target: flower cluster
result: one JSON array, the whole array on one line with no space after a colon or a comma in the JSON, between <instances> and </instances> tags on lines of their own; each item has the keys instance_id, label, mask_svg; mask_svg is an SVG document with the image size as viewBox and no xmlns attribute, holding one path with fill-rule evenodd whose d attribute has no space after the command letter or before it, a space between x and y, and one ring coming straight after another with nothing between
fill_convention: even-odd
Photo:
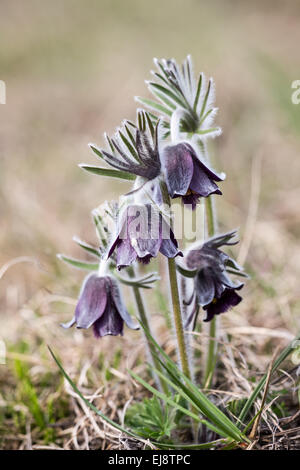
<instances>
[{"instance_id":1,"label":"flower cluster","mask_svg":"<svg viewBox=\"0 0 300 470\"><path fill-rule=\"evenodd\" d=\"M94 153L112 168L84 165L79 165L85 170L95 174L124 179L133 182L131 190L123 196L121 205L112 216L114 223L113 231L107 230L104 244L100 250L81 244L83 248L98 257L97 270L84 281L73 319L64 327L69 327L76 323L78 328L88 328L92 326L97 337L123 334L123 324L135 329L135 325L128 313L121 296L116 268L129 271L136 261L147 264L160 253L167 258L172 259L183 255L174 234L170 214L166 214L166 201L169 210L171 199L178 198L194 210L201 199L209 199L213 195L222 194L218 185L226 176L213 170L209 165L206 148L206 139L220 135L220 127L211 127L217 110L214 106L214 85L211 78L207 83L202 73L197 82L193 76L191 60L188 56L181 69L174 60L154 60L158 71L153 73L154 81L149 82L149 88L156 100L136 98L151 111L138 110L136 122L125 120L112 137L105 135L106 147L101 148L94 144L89 144ZM179 270L184 277L184 272L190 271L194 273L194 296L196 303L206 311L206 321L238 304L242 300L237 292L242 288L243 283L235 283L228 277L228 267L231 266L233 274L240 274L241 270L232 258L219 249L223 245L231 244L235 231L224 235L213 237L203 243L201 247L188 250L184 258L185 270ZM130 285L142 287L146 286L133 280Z\"/></svg>"}]
</instances>

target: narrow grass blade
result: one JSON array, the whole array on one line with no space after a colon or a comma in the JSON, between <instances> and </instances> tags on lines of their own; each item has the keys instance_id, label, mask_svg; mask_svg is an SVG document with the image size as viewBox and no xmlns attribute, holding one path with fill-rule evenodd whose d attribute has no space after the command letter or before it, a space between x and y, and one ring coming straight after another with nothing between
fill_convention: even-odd
<instances>
[{"instance_id":1,"label":"narrow grass blade","mask_svg":"<svg viewBox=\"0 0 300 470\"><path fill-rule=\"evenodd\" d=\"M245 404L238 418L237 426L240 427L244 424L245 419L250 411L255 401L262 390L266 382L268 376L267 372L262 378ZM300 340L300 333L282 352L279 356L277 360L275 361L271 371L272 375L276 371L283 361L291 354L294 349L295 340L296 341Z\"/></svg>"},{"instance_id":2,"label":"narrow grass blade","mask_svg":"<svg viewBox=\"0 0 300 470\"><path fill-rule=\"evenodd\" d=\"M159 377L166 382L180 395L195 409L195 402L194 402L186 391L185 392L186 388L180 383L177 385L165 375L160 372L152 367ZM228 433L225 432L221 429L214 425L210 423L205 420L200 421L207 426L212 430L218 434L223 437L228 438ZM200 407L196 407L199 411L201 413ZM161 365L163 366L162 362ZM193 415L195 415L194 412Z\"/></svg>"},{"instance_id":3,"label":"narrow grass blade","mask_svg":"<svg viewBox=\"0 0 300 470\"><path fill-rule=\"evenodd\" d=\"M188 416L200 423L207 424L208 423L204 420L203 420L198 416L189 410L183 407L177 403L169 396L163 393L158 391L157 389L153 387L132 371L128 369L128 373L138 382L149 391L162 400L177 409L181 411Z\"/></svg>"},{"instance_id":4,"label":"narrow grass blade","mask_svg":"<svg viewBox=\"0 0 300 470\"><path fill-rule=\"evenodd\" d=\"M54 354L50 347L48 346L49 351L52 357L56 363L63 375L69 383L73 389L84 402L85 404L105 421L107 422L115 428L124 433L130 436L139 440L141 440L140 436L139 436L131 431L126 429L113 421L105 415L86 399L66 372L61 364Z\"/></svg>"},{"instance_id":5,"label":"narrow grass blade","mask_svg":"<svg viewBox=\"0 0 300 470\"><path fill-rule=\"evenodd\" d=\"M215 448L216 446L229 443L227 442L229 441L223 439L217 440L206 443L200 444L192 444L188 445L180 444L168 444L158 443L156 444L158 448L163 449L169 449L190 450L203 450Z\"/></svg>"},{"instance_id":6,"label":"narrow grass blade","mask_svg":"<svg viewBox=\"0 0 300 470\"><path fill-rule=\"evenodd\" d=\"M181 387L188 396L193 400L195 405L201 410L201 413L219 428L223 430L228 436L239 442L248 440L247 439L236 425L203 394L192 382L189 378L185 376L158 344L146 329L141 325L144 330L146 335L159 352L165 361L160 361L162 365L169 374L171 378L175 381L176 385Z\"/></svg>"}]
</instances>

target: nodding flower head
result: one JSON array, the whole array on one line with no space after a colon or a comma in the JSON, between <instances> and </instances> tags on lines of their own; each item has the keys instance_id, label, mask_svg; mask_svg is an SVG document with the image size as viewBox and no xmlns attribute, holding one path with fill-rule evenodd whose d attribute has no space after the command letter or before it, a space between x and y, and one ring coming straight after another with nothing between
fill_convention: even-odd
<instances>
[{"instance_id":1,"label":"nodding flower head","mask_svg":"<svg viewBox=\"0 0 300 470\"><path fill-rule=\"evenodd\" d=\"M188 143L183 142L165 147L162 153L162 165L169 194L172 198L181 197L184 203L192 205L194 210L200 197L206 197L212 194L222 194L215 181L223 181L224 177L217 174L206 166L199 158L192 146Z\"/></svg>"},{"instance_id":2,"label":"nodding flower head","mask_svg":"<svg viewBox=\"0 0 300 470\"><path fill-rule=\"evenodd\" d=\"M115 237L108 251L108 258L116 251L117 257L117 265L118 269L128 266L137 260L142 262L147 263L160 252L165 256L169 258L173 258L179 255L182 256L182 252L178 248L178 244L172 230L162 215L154 205L150 204L132 204L127 206L119 216L117 232Z\"/></svg>"},{"instance_id":3,"label":"nodding flower head","mask_svg":"<svg viewBox=\"0 0 300 470\"><path fill-rule=\"evenodd\" d=\"M129 121L124 121L123 126L115 133L114 137L105 136L107 143L107 149L100 149L92 143L90 146L95 153L106 161L110 166L143 178L147 181L152 180L157 177L160 173L161 166L160 162L158 146L158 124L154 127L148 113L144 111L138 111L137 125Z\"/></svg>"},{"instance_id":4,"label":"nodding flower head","mask_svg":"<svg viewBox=\"0 0 300 470\"><path fill-rule=\"evenodd\" d=\"M231 258L225 253L218 248L223 245L232 245L238 243L230 240L237 234L233 231L207 240L199 249L192 249L186 256L186 264L189 269L197 271L194 281L195 293L198 304L207 312L207 318L203 321L210 321L214 316L227 311L241 302L242 298L236 291L243 287L244 283L235 283L230 279L226 270L228 268L237 274L243 269Z\"/></svg>"},{"instance_id":5,"label":"nodding flower head","mask_svg":"<svg viewBox=\"0 0 300 470\"><path fill-rule=\"evenodd\" d=\"M132 329L139 329L138 325L131 318L123 302L117 281L112 277L108 275L104 276L99 276L96 274L90 274L84 281L76 308L74 318L68 323L61 325L65 328L69 328L76 323L77 327L86 329L93 326L94 335L98 338L108 335L123 335L123 326L125 322L128 327Z\"/></svg>"}]
</instances>

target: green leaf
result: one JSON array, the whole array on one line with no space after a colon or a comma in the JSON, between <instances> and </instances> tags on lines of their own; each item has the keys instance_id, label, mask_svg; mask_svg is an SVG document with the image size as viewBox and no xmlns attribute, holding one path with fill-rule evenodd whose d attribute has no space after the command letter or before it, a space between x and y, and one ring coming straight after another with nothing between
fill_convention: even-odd
<instances>
[{"instance_id":1,"label":"green leaf","mask_svg":"<svg viewBox=\"0 0 300 470\"><path fill-rule=\"evenodd\" d=\"M242 271L237 270L229 267L226 267L226 271L230 273L244 278L248 278L249 280L249 275L246 273Z\"/></svg>"},{"instance_id":2,"label":"green leaf","mask_svg":"<svg viewBox=\"0 0 300 470\"><path fill-rule=\"evenodd\" d=\"M90 263L71 258L66 256L62 254L58 254L57 257L61 260L79 269L82 269L92 271L97 271L99 267L99 263Z\"/></svg>"},{"instance_id":3,"label":"green leaf","mask_svg":"<svg viewBox=\"0 0 300 470\"><path fill-rule=\"evenodd\" d=\"M216 132L221 132L221 128L219 127L215 127L217 128L212 128L208 129L200 130L195 133L198 135L204 135L215 132L218 131Z\"/></svg>"},{"instance_id":4,"label":"green leaf","mask_svg":"<svg viewBox=\"0 0 300 470\"><path fill-rule=\"evenodd\" d=\"M176 103L184 108L186 107L184 101L181 100L176 94L172 92L168 89L154 82L150 82L149 85L150 89L155 96L158 92L162 100L161 95L162 97L162 95L172 100Z\"/></svg>"},{"instance_id":5,"label":"green leaf","mask_svg":"<svg viewBox=\"0 0 300 470\"><path fill-rule=\"evenodd\" d=\"M199 77L197 88L196 94L193 106L193 110L196 112L197 107L201 91L203 75L202 76L202 72Z\"/></svg>"},{"instance_id":6,"label":"green leaf","mask_svg":"<svg viewBox=\"0 0 300 470\"><path fill-rule=\"evenodd\" d=\"M183 407L179 404L174 401L171 397L164 394L164 393L160 392L132 371L128 369L128 373L138 382L149 391L159 398L161 399L168 404L181 411L188 416L192 418L198 422L208 424L198 416L186 408Z\"/></svg>"},{"instance_id":7,"label":"green leaf","mask_svg":"<svg viewBox=\"0 0 300 470\"><path fill-rule=\"evenodd\" d=\"M89 146L91 149L99 158L104 159L104 157L101 150L94 144L90 143Z\"/></svg>"},{"instance_id":8,"label":"green leaf","mask_svg":"<svg viewBox=\"0 0 300 470\"><path fill-rule=\"evenodd\" d=\"M100 254L98 249L95 247L83 241L76 236L74 236L73 239L78 245L86 251L90 253L98 258L100 258Z\"/></svg>"},{"instance_id":9,"label":"green leaf","mask_svg":"<svg viewBox=\"0 0 300 470\"><path fill-rule=\"evenodd\" d=\"M213 112L214 108L210 108L212 109L209 109L201 119L199 123L199 127L201 127L202 124L209 115Z\"/></svg>"},{"instance_id":10,"label":"green leaf","mask_svg":"<svg viewBox=\"0 0 300 470\"><path fill-rule=\"evenodd\" d=\"M121 282L126 285L133 287L144 288L150 289L152 287L148 284L151 284L155 282L161 278L156 274L158 273L153 273L147 274L138 278L125 278L117 273L115 273L115 277Z\"/></svg>"},{"instance_id":11,"label":"green leaf","mask_svg":"<svg viewBox=\"0 0 300 470\"><path fill-rule=\"evenodd\" d=\"M73 389L84 402L85 404L105 421L107 422L115 428L124 433L130 436L139 440L140 440L140 436L128 430L127 430L120 425L116 423L106 416L84 397L80 391L72 380L66 372L61 364L54 354L50 347L48 345L48 348L52 357L61 371L62 373Z\"/></svg>"},{"instance_id":12,"label":"green leaf","mask_svg":"<svg viewBox=\"0 0 300 470\"><path fill-rule=\"evenodd\" d=\"M212 449L219 445L228 443L228 441L223 439L218 439L220 440L217 440L202 444L186 444L188 445L182 444L172 444L156 443L156 446L161 449L169 449L190 450L201 450Z\"/></svg>"},{"instance_id":13,"label":"green leaf","mask_svg":"<svg viewBox=\"0 0 300 470\"><path fill-rule=\"evenodd\" d=\"M195 402L191 398L189 395L188 390L181 382L177 382L177 385L165 375L156 369L154 369L158 376L163 380L169 384L173 389L179 393L179 395L183 397L186 401L190 403L193 408L195 408ZM221 429L216 426L205 420L202 424L204 424L212 430L223 437L228 438L228 433L225 432ZM198 406L199 411L201 412L201 410ZM160 361L162 366L163 366L162 362Z\"/></svg>"},{"instance_id":14,"label":"green leaf","mask_svg":"<svg viewBox=\"0 0 300 470\"><path fill-rule=\"evenodd\" d=\"M208 84L207 91L205 95L204 102L203 100L202 108L200 114L200 119L202 118L206 109L206 107L207 103L211 88L211 79L210 79Z\"/></svg>"},{"instance_id":15,"label":"green leaf","mask_svg":"<svg viewBox=\"0 0 300 470\"><path fill-rule=\"evenodd\" d=\"M96 166L92 166L84 164L80 164L79 167L86 171L87 171L94 174L102 176L113 177L126 180L135 180L136 176L130 173L125 171L109 169Z\"/></svg>"},{"instance_id":16,"label":"green leaf","mask_svg":"<svg viewBox=\"0 0 300 470\"><path fill-rule=\"evenodd\" d=\"M183 373L169 357L158 344L145 327L141 324L142 327L146 335L165 360L164 362L159 359L160 362L177 386L180 386L185 393L193 400L195 406L199 408L206 418L210 419L210 421L229 436L238 442L245 441L248 439L244 436L236 425L216 406L193 384L191 380L187 377Z\"/></svg>"},{"instance_id":17,"label":"green leaf","mask_svg":"<svg viewBox=\"0 0 300 470\"><path fill-rule=\"evenodd\" d=\"M259 395L263 388L266 382L268 376L267 372L262 378L258 384L245 404L238 418L237 424L239 428L244 424L245 419L250 411L255 401ZM276 371L281 364L295 349L294 345L296 341L300 341L300 333L282 352L274 363L271 373L272 375Z\"/></svg>"},{"instance_id":18,"label":"green leaf","mask_svg":"<svg viewBox=\"0 0 300 470\"><path fill-rule=\"evenodd\" d=\"M103 221L102 218L96 209L92 211L93 219L96 228L96 232L98 236L98 238L104 250L107 246L108 242L107 237L108 239L108 235L106 226Z\"/></svg>"},{"instance_id":19,"label":"green leaf","mask_svg":"<svg viewBox=\"0 0 300 470\"><path fill-rule=\"evenodd\" d=\"M49 352L65 378L77 394L84 402L87 406L105 421L107 422L116 429L123 433L128 435L133 438L141 441L141 437L134 432L125 428L117 423L116 423L109 418L99 410L90 402L86 399L64 369L60 362L56 357L50 347L48 345ZM152 444L159 448L163 448L165 449L169 447L169 444L163 444L158 442L152 441ZM184 445L175 446L170 444L170 448L183 448L186 446ZM187 446L187 448L197 448L193 446ZM205 445L213 444L214 443L209 443ZM216 443L222 441L215 441Z\"/></svg>"},{"instance_id":20,"label":"green leaf","mask_svg":"<svg viewBox=\"0 0 300 470\"><path fill-rule=\"evenodd\" d=\"M233 439L237 442L240 442L246 439L235 425L229 419L225 414L221 411L182 373L178 371L184 380L187 380L187 386L175 376L170 368L164 363L160 361L161 364L171 377L173 382L169 384L179 393L180 393L190 402L193 407L198 409L202 414L212 422L206 423L206 425L223 437L229 437ZM169 382L166 376L162 376L165 381Z\"/></svg>"},{"instance_id":21,"label":"green leaf","mask_svg":"<svg viewBox=\"0 0 300 470\"><path fill-rule=\"evenodd\" d=\"M119 135L123 142L126 146L130 153L136 161L140 162L138 155L135 149L128 140L124 134L120 131L119 130Z\"/></svg>"},{"instance_id":22,"label":"green leaf","mask_svg":"<svg viewBox=\"0 0 300 470\"><path fill-rule=\"evenodd\" d=\"M189 270L184 268L180 265L177 262L176 264L176 268L180 274L184 276L185 277L190 278L194 278L196 275L198 271L196 270Z\"/></svg>"}]
</instances>

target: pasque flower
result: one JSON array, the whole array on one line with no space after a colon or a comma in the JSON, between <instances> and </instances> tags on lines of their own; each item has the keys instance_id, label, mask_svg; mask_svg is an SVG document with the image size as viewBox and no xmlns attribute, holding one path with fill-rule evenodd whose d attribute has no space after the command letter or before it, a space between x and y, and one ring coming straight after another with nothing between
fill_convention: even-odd
<instances>
[{"instance_id":1,"label":"pasque flower","mask_svg":"<svg viewBox=\"0 0 300 470\"><path fill-rule=\"evenodd\" d=\"M69 328L76 323L77 327L86 329L93 326L94 336L101 337L108 335L123 335L123 326L125 322L128 327L132 329L139 329L138 325L131 318L123 302L117 281L111 275L100 276L96 274L90 274L85 280L83 284L73 319L68 323L61 325L65 328Z\"/></svg>"},{"instance_id":2,"label":"pasque flower","mask_svg":"<svg viewBox=\"0 0 300 470\"><path fill-rule=\"evenodd\" d=\"M202 162L191 145L185 142L182 142L175 145L171 145L164 148L162 154L162 165L169 194L172 198L181 197L184 203L192 205L194 210L200 197L206 197L212 194L222 194L220 190L215 182L223 180L224 176L218 175Z\"/></svg>"},{"instance_id":3,"label":"pasque flower","mask_svg":"<svg viewBox=\"0 0 300 470\"><path fill-rule=\"evenodd\" d=\"M236 291L243 287L244 283L234 283L229 277L226 268L231 267L232 271L238 273L242 269L236 262L225 253L218 248L223 245L232 245L238 242L230 241L237 233L234 231L208 239L199 249L193 249L186 255L186 265L188 269L197 271L194 280L195 293L198 304L207 312L207 318L203 321L210 321L214 316L228 311L231 307L235 306L241 302L242 298Z\"/></svg>"},{"instance_id":4,"label":"pasque flower","mask_svg":"<svg viewBox=\"0 0 300 470\"><path fill-rule=\"evenodd\" d=\"M124 211L120 214L117 232L108 251L108 258L116 251L117 257L116 261L118 269L128 266L137 260L142 262L147 263L160 252L165 256L169 258L173 258L179 255L182 256L182 252L178 248L178 244L176 239L172 230L162 215L154 205L148 203L144 204L134 204L128 205Z\"/></svg>"}]
</instances>

